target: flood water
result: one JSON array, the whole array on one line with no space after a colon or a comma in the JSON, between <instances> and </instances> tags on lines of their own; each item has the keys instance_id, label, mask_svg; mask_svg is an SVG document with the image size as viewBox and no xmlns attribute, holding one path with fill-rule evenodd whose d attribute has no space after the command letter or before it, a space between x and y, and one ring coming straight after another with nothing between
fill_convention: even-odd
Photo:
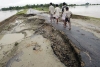
<instances>
[{"instance_id":1,"label":"flood water","mask_svg":"<svg viewBox=\"0 0 100 67\"><path fill-rule=\"evenodd\" d=\"M0 11L0 22L4 20L13 15L17 13L17 11Z\"/></svg>"},{"instance_id":2,"label":"flood water","mask_svg":"<svg viewBox=\"0 0 100 67\"><path fill-rule=\"evenodd\" d=\"M68 7L70 8L70 12L71 10L73 14L77 14L80 15L93 17L100 18L100 5L94 5L90 6L80 6Z\"/></svg>"}]
</instances>

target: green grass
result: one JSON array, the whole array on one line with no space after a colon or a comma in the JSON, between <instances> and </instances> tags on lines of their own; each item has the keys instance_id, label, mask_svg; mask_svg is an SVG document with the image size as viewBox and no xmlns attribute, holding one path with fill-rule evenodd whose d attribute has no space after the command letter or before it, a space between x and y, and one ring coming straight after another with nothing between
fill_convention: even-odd
<instances>
[{"instance_id":1,"label":"green grass","mask_svg":"<svg viewBox=\"0 0 100 67\"><path fill-rule=\"evenodd\" d=\"M100 18L91 17L87 16L77 15L73 14L72 17L73 18L77 19L81 19L90 20L91 19L100 20Z\"/></svg>"},{"instance_id":2,"label":"green grass","mask_svg":"<svg viewBox=\"0 0 100 67\"><path fill-rule=\"evenodd\" d=\"M49 11L48 7L40 7L36 8L32 8L40 11ZM24 9L23 11L20 11L16 14L20 15L18 14L26 14L26 13L28 9Z\"/></svg>"},{"instance_id":3,"label":"green grass","mask_svg":"<svg viewBox=\"0 0 100 67\"><path fill-rule=\"evenodd\" d=\"M35 10L44 11L49 11L49 8L47 7L39 7L34 9L37 9Z\"/></svg>"},{"instance_id":4,"label":"green grass","mask_svg":"<svg viewBox=\"0 0 100 67\"><path fill-rule=\"evenodd\" d=\"M27 10L28 9L24 9L24 10L17 13L18 14L26 14Z\"/></svg>"},{"instance_id":5,"label":"green grass","mask_svg":"<svg viewBox=\"0 0 100 67\"><path fill-rule=\"evenodd\" d=\"M93 19L100 20L100 18L90 17L89 18Z\"/></svg>"}]
</instances>

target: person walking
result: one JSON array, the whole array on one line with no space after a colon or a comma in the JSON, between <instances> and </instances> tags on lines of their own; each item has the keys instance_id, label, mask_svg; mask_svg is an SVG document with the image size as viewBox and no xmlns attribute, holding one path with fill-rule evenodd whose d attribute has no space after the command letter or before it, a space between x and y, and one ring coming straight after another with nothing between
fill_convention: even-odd
<instances>
[{"instance_id":1,"label":"person walking","mask_svg":"<svg viewBox=\"0 0 100 67\"><path fill-rule=\"evenodd\" d=\"M57 3L56 5L55 12L54 16L57 22L57 25L60 17L60 15L61 9L59 7Z\"/></svg>"},{"instance_id":2,"label":"person walking","mask_svg":"<svg viewBox=\"0 0 100 67\"><path fill-rule=\"evenodd\" d=\"M66 7L67 7L65 2L64 1L62 8L62 15L61 13L63 24L64 22L64 28L66 28L65 22L66 12Z\"/></svg>"},{"instance_id":3,"label":"person walking","mask_svg":"<svg viewBox=\"0 0 100 67\"><path fill-rule=\"evenodd\" d=\"M54 20L53 17L55 9L52 3L50 3L49 9L50 19L52 23L52 20Z\"/></svg>"},{"instance_id":4,"label":"person walking","mask_svg":"<svg viewBox=\"0 0 100 67\"><path fill-rule=\"evenodd\" d=\"M69 30L71 30L71 24L70 19L72 15L72 12L68 10L70 9L67 7L66 6L65 16L66 14L65 19L64 25L65 27L68 21L69 26Z\"/></svg>"}]
</instances>

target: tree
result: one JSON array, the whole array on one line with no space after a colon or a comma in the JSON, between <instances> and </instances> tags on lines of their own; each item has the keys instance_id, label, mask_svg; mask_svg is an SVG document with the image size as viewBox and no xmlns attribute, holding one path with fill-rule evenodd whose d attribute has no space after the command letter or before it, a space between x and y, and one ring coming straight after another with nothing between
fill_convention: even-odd
<instances>
[{"instance_id":1,"label":"tree","mask_svg":"<svg viewBox=\"0 0 100 67\"><path fill-rule=\"evenodd\" d=\"M88 1L86 4L85 2L85 5L89 5Z\"/></svg>"}]
</instances>

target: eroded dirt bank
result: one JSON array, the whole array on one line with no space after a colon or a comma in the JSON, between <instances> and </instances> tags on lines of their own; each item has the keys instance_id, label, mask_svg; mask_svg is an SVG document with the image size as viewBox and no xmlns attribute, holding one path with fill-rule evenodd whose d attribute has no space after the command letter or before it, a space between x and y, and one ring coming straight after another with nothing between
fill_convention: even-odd
<instances>
[{"instance_id":1,"label":"eroded dirt bank","mask_svg":"<svg viewBox=\"0 0 100 67\"><path fill-rule=\"evenodd\" d=\"M25 17L21 15L17 16L14 16L17 18L15 18L7 24L6 25L5 23L0 32L0 67L27 67L27 66L31 67L35 66L33 67L81 67L81 58L79 54L78 56L78 52L76 52L72 44L65 34L64 33L57 30L49 24L45 23L45 20L43 19L37 18L37 16L33 16ZM13 17L9 19L10 21ZM3 22L6 23L7 23L7 21ZM6 43L3 42L5 41Z\"/></svg>"},{"instance_id":2,"label":"eroded dirt bank","mask_svg":"<svg viewBox=\"0 0 100 67\"><path fill-rule=\"evenodd\" d=\"M64 36L64 33L62 33L55 29L50 25L45 23L41 28L37 29L36 34L40 34L44 36L43 37L50 39L51 43L52 42L51 46L54 52L60 60L62 62L68 67L72 67L70 66L75 67L81 67L81 61L80 63L81 59L77 53L74 49L74 48L65 34Z\"/></svg>"}]
</instances>

